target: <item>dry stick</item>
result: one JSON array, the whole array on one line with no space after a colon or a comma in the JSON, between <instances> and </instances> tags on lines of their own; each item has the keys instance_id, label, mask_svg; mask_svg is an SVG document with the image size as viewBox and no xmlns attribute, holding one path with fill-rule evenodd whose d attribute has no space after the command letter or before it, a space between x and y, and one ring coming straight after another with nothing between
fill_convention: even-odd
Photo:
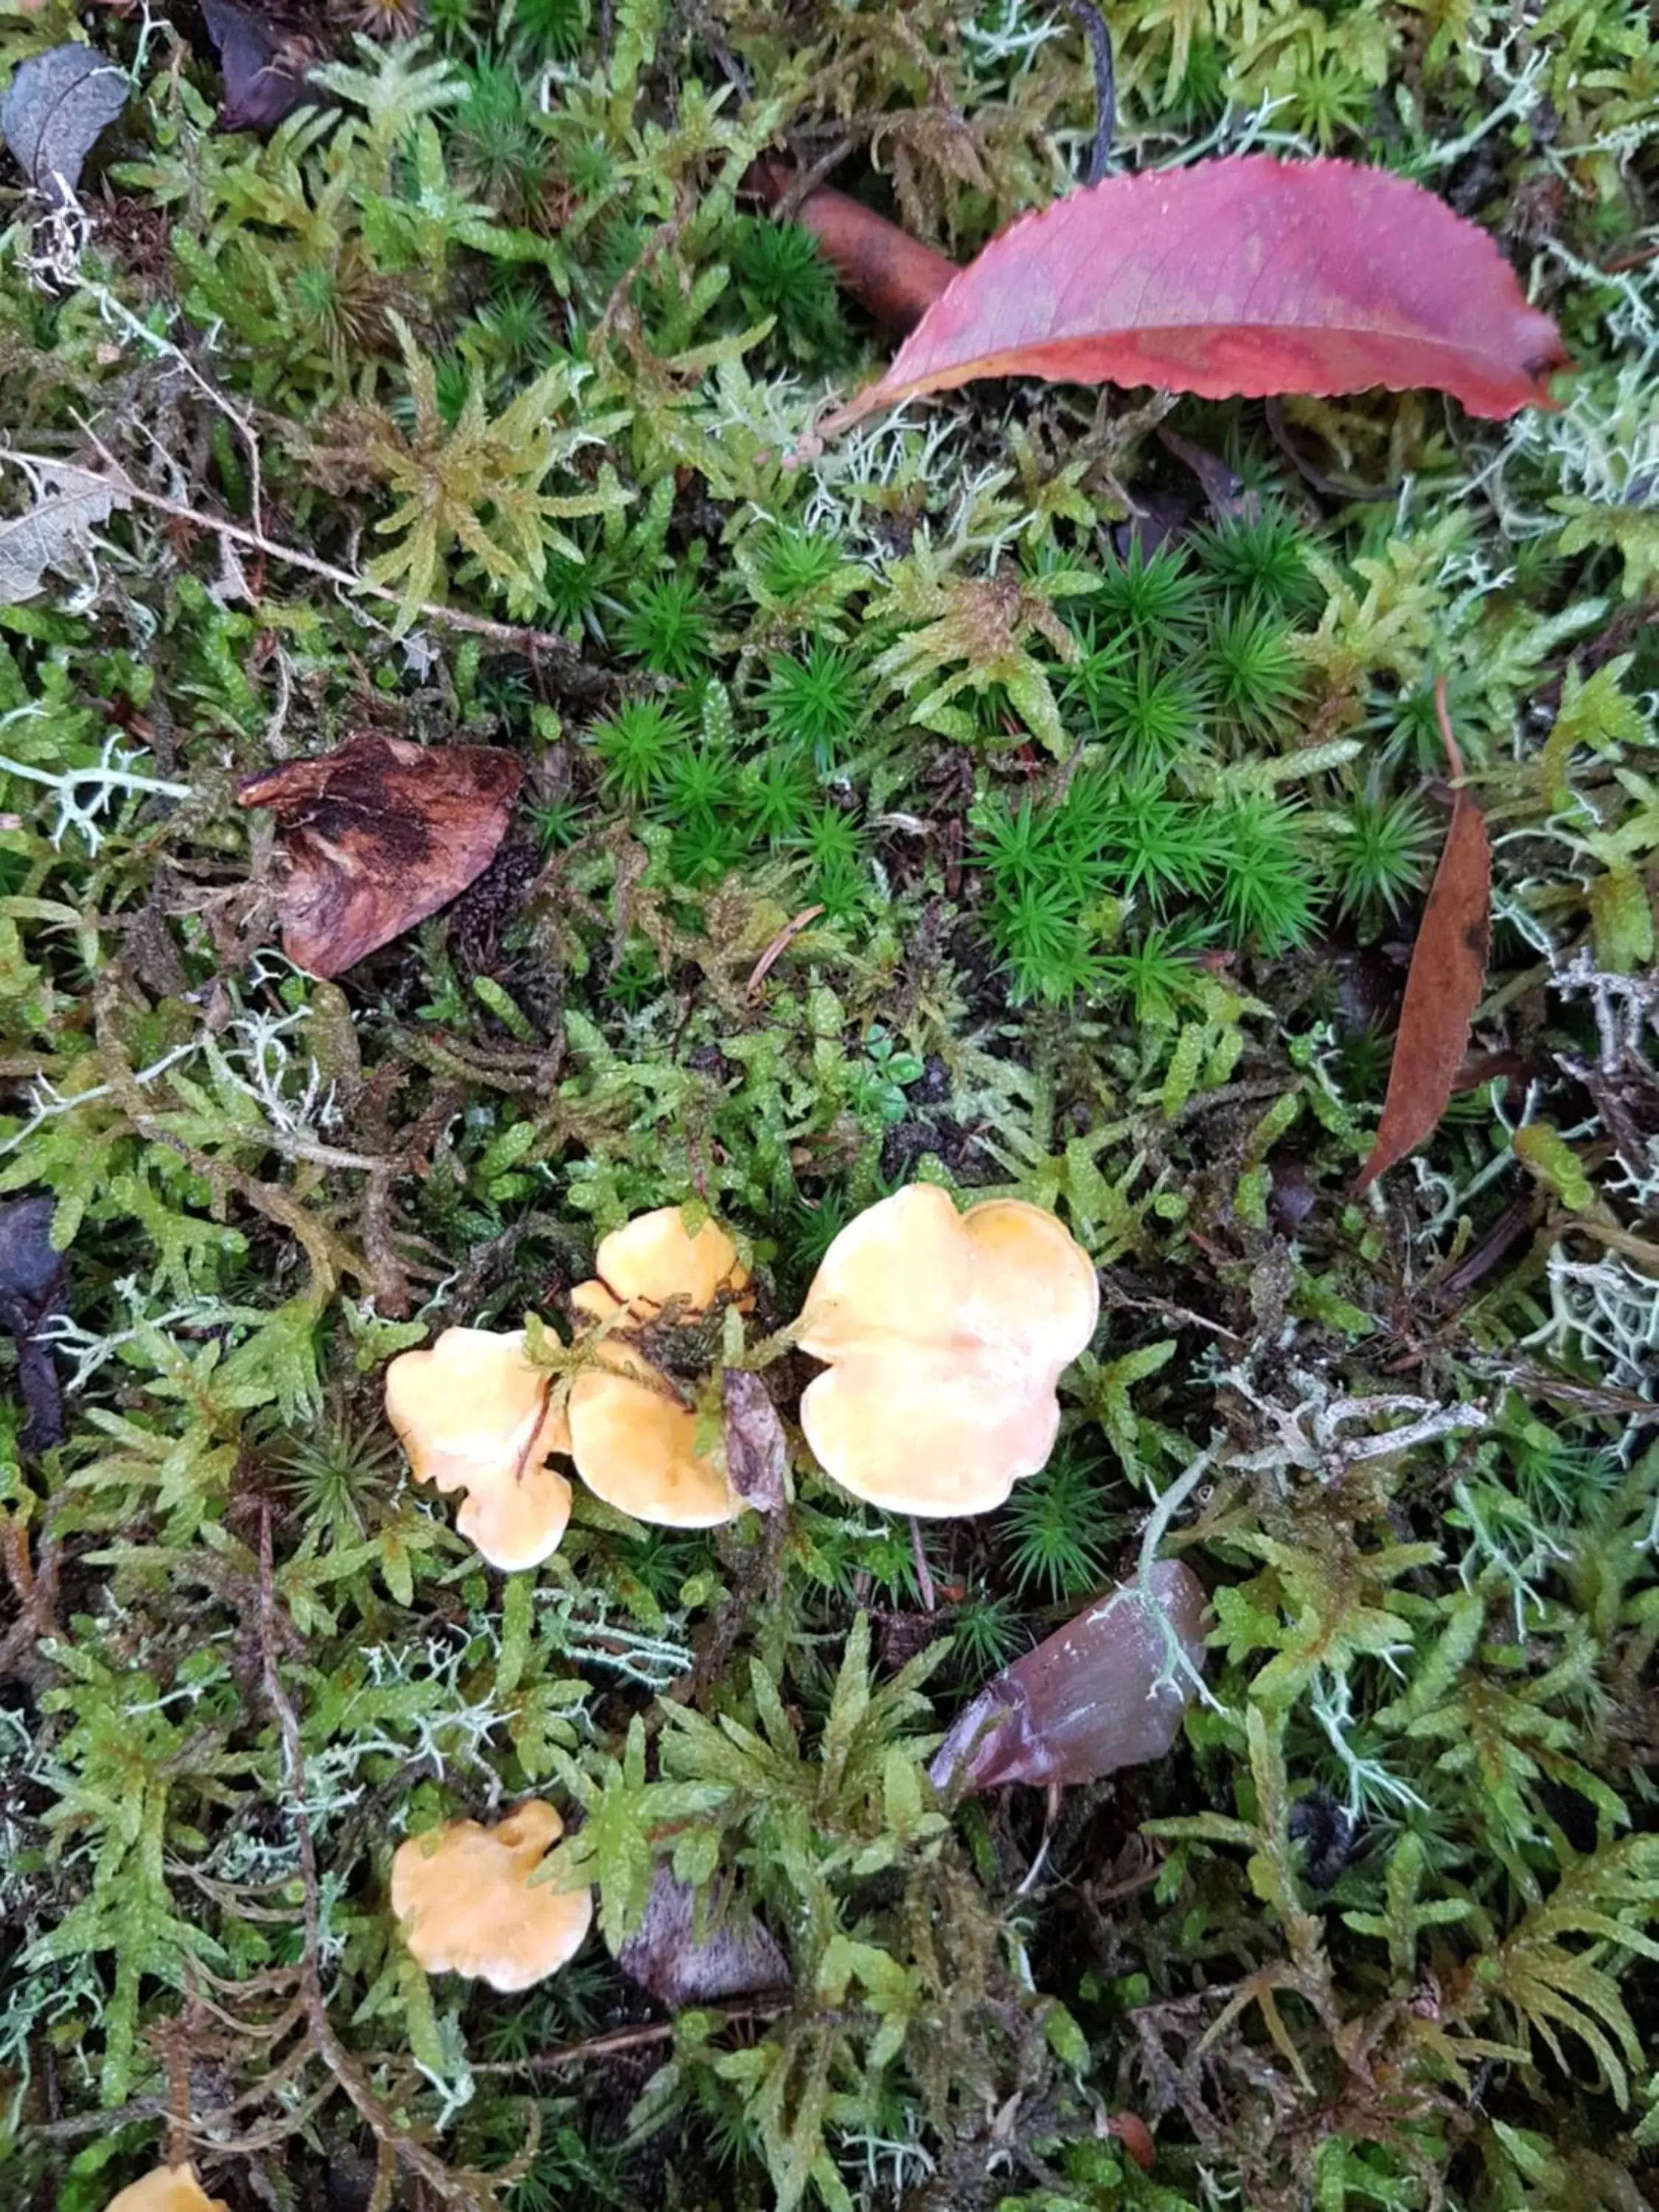
<instances>
[{"instance_id":1,"label":"dry stick","mask_svg":"<svg viewBox=\"0 0 1659 2212\"><path fill-rule=\"evenodd\" d=\"M555 2070L594 2059L621 2055L674 2038L678 2022L669 2021L613 2031L515 2061L484 2063L471 2067L474 2074L489 2075ZM722 2026L752 2021L771 2021L791 2008L792 1998L785 1996L720 2009Z\"/></svg>"},{"instance_id":2,"label":"dry stick","mask_svg":"<svg viewBox=\"0 0 1659 2212\"><path fill-rule=\"evenodd\" d=\"M119 461L83 423L90 444L117 477L121 490L137 503L327 580L348 592L395 605L401 601L398 592L252 530L133 484ZM607 680L603 672L591 666L562 635L477 616L436 603L422 603L416 610L422 618L451 626L535 660L545 656L562 663L567 680L575 688L599 690ZM55 465L100 485L108 482L96 471L68 463Z\"/></svg>"},{"instance_id":3,"label":"dry stick","mask_svg":"<svg viewBox=\"0 0 1659 2212\"><path fill-rule=\"evenodd\" d=\"M1114 57L1109 31L1099 8L1091 0L1061 0L1061 3L1083 30L1091 52L1097 106L1096 126L1088 161L1082 181L1085 188L1097 184L1106 176L1115 120L1115 92Z\"/></svg>"},{"instance_id":4,"label":"dry stick","mask_svg":"<svg viewBox=\"0 0 1659 2212\"><path fill-rule=\"evenodd\" d=\"M823 185L856 148L860 140L848 134L808 166L798 168L791 184L772 207L773 220L779 223L796 222L803 202L811 192Z\"/></svg>"},{"instance_id":5,"label":"dry stick","mask_svg":"<svg viewBox=\"0 0 1659 2212\"><path fill-rule=\"evenodd\" d=\"M41 1538L38 1564L31 1560L27 1528L21 1520L9 1519L0 1524L0 1559L18 1607L16 1617L0 1639L0 1680L12 1675L37 1687L44 1686L58 1671L39 1652L40 1643L58 1632L55 1614L61 1559L59 1538L49 1534Z\"/></svg>"},{"instance_id":6,"label":"dry stick","mask_svg":"<svg viewBox=\"0 0 1659 2212\"><path fill-rule=\"evenodd\" d=\"M261 1506L259 1537L259 1632L264 1689L280 1736L284 1789L293 1817L301 1885L303 1947L298 1970L306 2016L319 2054L379 2142L428 2185L443 2203L487 2212L489 2202L454 2174L431 2153L401 2130L370 2087L362 2070L338 2041L330 2020L318 1965L321 1939L320 1886L305 1796L304 1757L298 1717L281 1684L277 1651L270 1507Z\"/></svg>"},{"instance_id":7,"label":"dry stick","mask_svg":"<svg viewBox=\"0 0 1659 2212\"><path fill-rule=\"evenodd\" d=\"M1270 435L1276 446L1306 483L1321 495L1347 502L1373 503L1396 498L1399 486L1361 487L1345 485L1324 475L1302 454L1289 434L1279 395L1270 395L1264 400L1264 416Z\"/></svg>"}]
</instances>

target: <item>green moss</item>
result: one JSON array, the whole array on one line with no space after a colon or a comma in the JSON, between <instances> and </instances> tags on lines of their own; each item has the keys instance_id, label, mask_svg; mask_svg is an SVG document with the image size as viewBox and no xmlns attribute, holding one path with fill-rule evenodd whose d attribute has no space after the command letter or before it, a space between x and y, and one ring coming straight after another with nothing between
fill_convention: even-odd
<instances>
[{"instance_id":1,"label":"green moss","mask_svg":"<svg viewBox=\"0 0 1659 2212\"><path fill-rule=\"evenodd\" d=\"M67 1274L46 1331L66 1399L62 1443L24 1441L26 1361L1 1340L0 2197L89 2212L178 2148L161 2120L183 2096L208 2191L233 2203L470 2198L480 2168L506 2207L1342 2208L1556 2212L1650 2190L1655 2141L1654 1529L1651 1043L1640 1019L1658 844L1651 582L1650 38L1614 0L1565 0L1520 28L1492 3L1154 8L1111 0L1123 167L1196 156L1216 126L1394 167L1475 210L1580 362L1565 407L1486 425L1412 393L1283 403L1283 434L1319 478L1391 495L1348 505L1304 481L1255 403L1176 403L1167 447L1137 398L976 386L783 459L889 349L806 237L743 196L759 155L851 144L837 179L960 258L1057 179L1094 124L1079 32L1019 12L429 0L420 33L342 43L319 105L263 135L216 131L214 64L136 14L0 9L0 69L73 35L138 73L123 124L88 172L79 264L44 282L31 222L0 240L0 404L14 455L116 454L139 498L0 627L0 1200L46 1196ZM532 1575L486 1571L443 1496L410 1480L382 1415L386 1362L451 1326L519 1328L556 1368L600 1235L665 1204L708 1206L744 1239L753 1306L667 1340L696 1386L716 1356L765 1367L790 1458L787 1512L710 1531L640 1530L583 1493L559 1551ZM836 1233L915 1175L1058 1212L1101 1273L1102 1326L1060 1383L1061 1448L993 1515L912 1524L845 1497L811 1463L787 1328ZM469 892L331 983L299 974L276 948L270 817L234 804L238 780L374 728L418 744L507 746L524 775L503 853ZM926 1776L938 1734L990 1674L1134 1567L1149 1519L1210 1595L1207 1682L1170 1756L1090 1788L941 1802ZM599 1929L559 1977L518 1996L413 1968L386 1909L389 1850L403 1836L541 1795L568 1820L557 1874L595 1883ZM1474 1049L1497 1056L1407 1164L1353 1198L1389 1081L1406 959L1445 823L1440 680L1494 850L1497 932ZM713 1900L737 1888L783 1946L791 1988L659 2012L614 1955L664 1864ZM1099 2116L1157 2117L1149 2177ZM1194 446L1243 488L1207 514ZM0 530L33 497L15 465L0 472Z\"/></svg>"}]
</instances>

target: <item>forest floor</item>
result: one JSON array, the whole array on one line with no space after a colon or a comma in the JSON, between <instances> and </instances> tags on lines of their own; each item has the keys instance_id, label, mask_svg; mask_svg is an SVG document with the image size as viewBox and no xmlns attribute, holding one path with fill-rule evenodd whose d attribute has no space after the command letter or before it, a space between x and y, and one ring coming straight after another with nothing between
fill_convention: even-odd
<instances>
[{"instance_id":1,"label":"forest floor","mask_svg":"<svg viewBox=\"0 0 1659 2212\"><path fill-rule=\"evenodd\" d=\"M1576 363L1550 408L1480 421L1435 392L1224 401L1022 380L975 383L795 448L894 343L751 185L763 156L813 172L957 261L1083 178L1099 124L1086 0L364 0L355 9L0 0L0 78L77 41L120 74L75 185L0 162L0 2199L20 2212L95 2212L155 2166L187 2161L229 2212L1633 2212L1659 2203L1659 40L1639 0L1109 0L1118 173L1251 151L1386 166L1488 231ZM786 1329L838 1231L914 1180L1053 1210L1099 1271L1101 1326L1062 1383L1060 1443L998 1510L914 1523L856 1501L816 1468L796 1419L811 1362L782 1341L763 1371L790 1461L787 1503L708 1531L641 1527L580 1486L563 1543L530 1572L491 1568L404 1461L383 1413L387 1362L453 1326L569 1334L598 1239L653 1207L718 1217L755 1279L704 1367ZM1135 1571L1152 1528L1209 1596L1207 1677L1169 1755L1054 1795L1018 1784L940 1803L925 1774L938 1737L987 1678ZM298 953L289 877L307 817L237 803L241 780L368 738L510 753L505 836L470 885L325 981ZM595 1929L571 1963L523 1995L421 1970L396 1933L387 1880L400 1841L541 1796L568 1825L555 1875L596 1886ZM1452 810L1440 681L1493 855L1491 954L1454 1098L1427 1141L1364 1191L1415 935ZM738 1897L780 1947L758 1988L665 2007L617 1959L669 1859L718 1912ZM408 902L417 854L452 865L459 816L411 848L391 798L343 856L353 896Z\"/></svg>"}]
</instances>

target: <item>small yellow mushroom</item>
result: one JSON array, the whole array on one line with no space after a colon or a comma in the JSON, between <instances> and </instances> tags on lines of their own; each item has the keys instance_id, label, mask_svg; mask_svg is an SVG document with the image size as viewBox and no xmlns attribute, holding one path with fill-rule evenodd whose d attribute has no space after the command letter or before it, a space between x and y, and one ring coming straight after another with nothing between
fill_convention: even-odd
<instances>
[{"instance_id":1,"label":"small yellow mushroom","mask_svg":"<svg viewBox=\"0 0 1659 2212\"><path fill-rule=\"evenodd\" d=\"M428 1972L453 1972L484 1980L499 1991L520 1991L553 1973L575 1954L586 1935L592 1919L592 1892L586 1888L568 1893L531 1881L563 1829L553 1806L531 1798L493 1828L465 1820L403 1842L393 1856L390 1902L410 1954Z\"/></svg>"},{"instance_id":2,"label":"small yellow mushroom","mask_svg":"<svg viewBox=\"0 0 1659 2212\"><path fill-rule=\"evenodd\" d=\"M958 1212L948 1194L933 1185L912 1185L858 1215L833 1241L809 1291L796 1341L828 1366L804 1391L799 1414L808 1442L825 1472L851 1493L890 1511L939 1516L978 1514L1002 1504L1015 1481L1039 1471L1052 1452L1060 1416L1055 1388L1062 1370L1088 1346L1098 1316L1098 1285L1091 1261L1054 1215L1024 1201L990 1200Z\"/></svg>"},{"instance_id":3,"label":"small yellow mushroom","mask_svg":"<svg viewBox=\"0 0 1659 2212\"><path fill-rule=\"evenodd\" d=\"M416 1480L433 1482L441 1492L466 1491L456 1524L490 1564L507 1571L534 1567L555 1552L568 1521L573 1492L568 1480L545 1465L550 1455L571 1449L565 1414L549 1405L553 1376L533 1367L526 1356L523 1334L453 1328L444 1331L430 1348L401 1354L390 1364L386 1378L386 1413L404 1447Z\"/></svg>"},{"instance_id":4,"label":"small yellow mushroom","mask_svg":"<svg viewBox=\"0 0 1659 2212\"><path fill-rule=\"evenodd\" d=\"M744 1509L716 1455L696 1453L696 1418L659 1369L633 1346L611 1336L601 1342L599 1365L580 1375L570 1393L569 1425L576 1470L597 1495L634 1518L659 1525L699 1528L731 1521ZM728 1235L710 1221L690 1233L681 1209L669 1206L637 1218L601 1241L596 1257L598 1279L576 1287L572 1302L580 1314L596 1322L623 1316L637 1326L668 1313L693 1318L708 1311L722 1295L741 1297L750 1280Z\"/></svg>"},{"instance_id":5,"label":"small yellow mushroom","mask_svg":"<svg viewBox=\"0 0 1659 2212\"><path fill-rule=\"evenodd\" d=\"M191 2166L188 2165L160 2168L120 2191L108 2204L105 2212L230 2212L223 2199L208 2197L198 2183Z\"/></svg>"}]
</instances>

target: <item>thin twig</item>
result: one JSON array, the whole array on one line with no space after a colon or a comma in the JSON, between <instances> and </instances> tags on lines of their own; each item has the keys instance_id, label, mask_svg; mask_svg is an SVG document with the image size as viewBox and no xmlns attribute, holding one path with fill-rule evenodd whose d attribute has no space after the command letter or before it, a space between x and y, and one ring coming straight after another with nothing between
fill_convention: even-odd
<instances>
[{"instance_id":1,"label":"thin twig","mask_svg":"<svg viewBox=\"0 0 1659 2212\"><path fill-rule=\"evenodd\" d=\"M810 164L799 167L781 197L774 204L771 210L774 221L779 223L797 222L800 209L808 197L828 179L857 148L859 138L847 134Z\"/></svg>"},{"instance_id":2,"label":"thin twig","mask_svg":"<svg viewBox=\"0 0 1659 2212\"><path fill-rule=\"evenodd\" d=\"M1098 184L1107 173L1115 122L1115 90L1114 57L1109 31L1100 9L1091 0L1061 0L1061 3L1083 30L1090 50L1096 97L1096 125L1090 155L1082 181L1085 188Z\"/></svg>"},{"instance_id":3,"label":"thin twig","mask_svg":"<svg viewBox=\"0 0 1659 2212\"><path fill-rule=\"evenodd\" d=\"M1264 402L1264 419L1274 444L1309 487L1323 496L1341 501L1374 503L1397 498L1398 486L1360 487L1345 485L1322 474L1301 453L1290 435L1278 396L1268 396Z\"/></svg>"},{"instance_id":4,"label":"thin twig","mask_svg":"<svg viewBox=\"0 0 1659 2212\"><path fill-rule=\"evenodd\" d=\"M678 2022L669 2020L613 2031L518 2060L477 2064L471 2069L475 2074L489 2075L551 2071L601 2058L615 2057L673 2039ZM750 2021L771 2021L790 2008L792 1999L786 1996L721 2010L722 2024L730 2025Z\"/></svg>"},{"instance_id":5,"label":"thin twig","mask_svg":"<svg viewBox=\"0 0 1659 2212\"><path fill-rule=\"evenodd\" d=\"M121 491L134 502L326 580L350 594L395 605L401 599L398 592L270 538L261 530L246 527L146 489L132 482L118 460L89 428L85 431L90 444L117 477ZM605 672L587 663L566 638L558 634L500 622L436 603L422 603L416 610L422 619L446 624L538 661L544 658L558 663L565 687L581 694L598 691L609 682ZM65 474L77 474L95 485L108 483L97 471L70 463L53 464Z\"/></svg>"}]
</instances>

